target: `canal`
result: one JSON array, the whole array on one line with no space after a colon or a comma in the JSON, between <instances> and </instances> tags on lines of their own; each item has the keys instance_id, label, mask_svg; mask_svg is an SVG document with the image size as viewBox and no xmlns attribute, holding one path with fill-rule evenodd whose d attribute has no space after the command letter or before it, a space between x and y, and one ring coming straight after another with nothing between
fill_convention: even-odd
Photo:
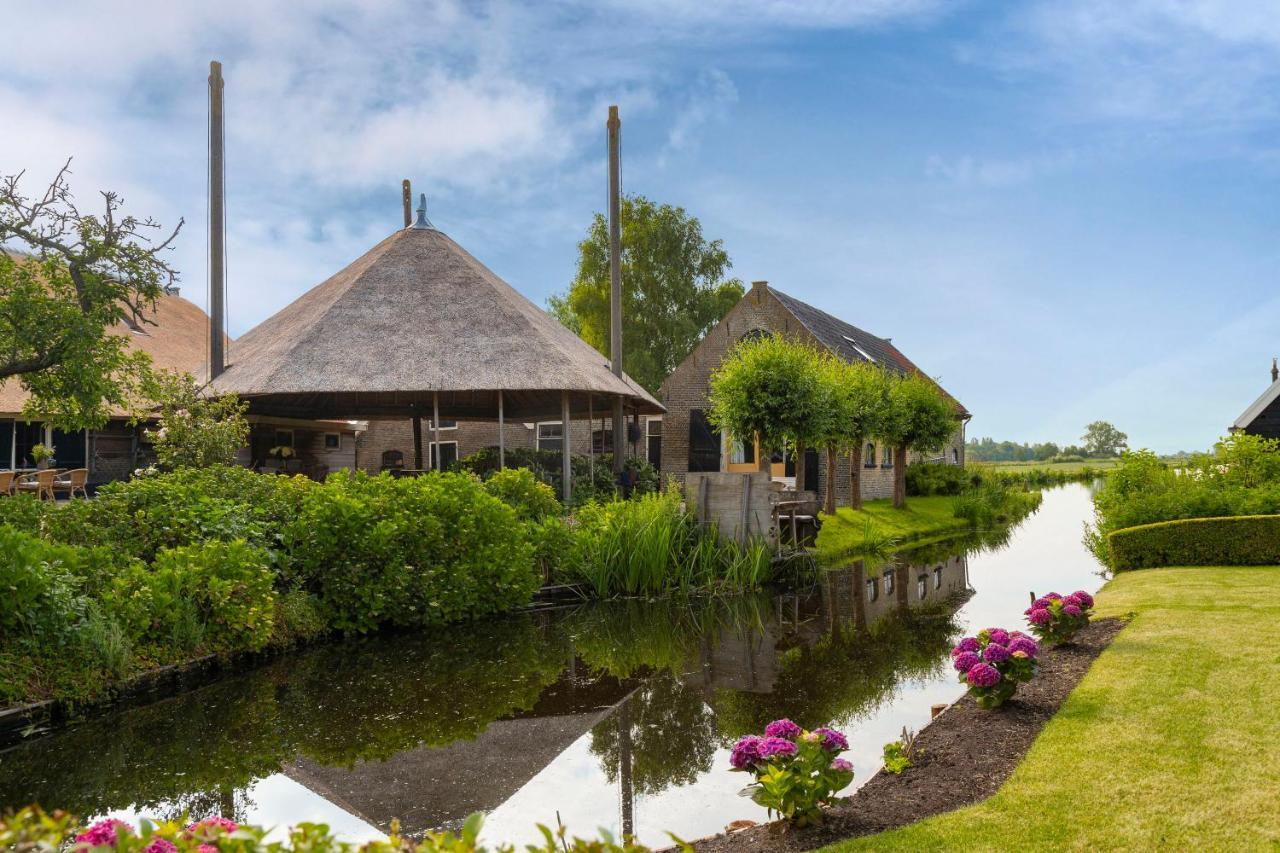
<instances>
[{"instance_id":1,"label":"canal","mask_svg":"<svg viewBox=\"0 0 1280 853\"><path fill-rule=\"evenodd\" d=\"M1089 489L1078 483L1046 491L1041 509L1012 531L932 546L882 561L858 561L826 574L822 585L801 592L693 601L605 602L423 633L392 634L316 647L165 700L103 716L0 752L0 808L35 802L87 816L154 817L219 814L271 827L323 821L348 841L379 837L397 817L405 833L457 826L473 810L488 812L483 838L491 842L536 840L535 824L562 821L577 834L632 830L643 844L664 845L669 831L687 840L710 834L739 819L763 820L764 811L738 793L747 779L728 770L728 747L736 738L784 715L809 728L829 723L849 734L857 784L875 773L883 744L928 722L931 705L953 701L963 691L948 664L951 645L960 634L988 626L1020 627L1029 592L1095 590L1103 583L1099 565L1081 544L1082 525L1090 518Z\"/></svg>"}]
</instances>

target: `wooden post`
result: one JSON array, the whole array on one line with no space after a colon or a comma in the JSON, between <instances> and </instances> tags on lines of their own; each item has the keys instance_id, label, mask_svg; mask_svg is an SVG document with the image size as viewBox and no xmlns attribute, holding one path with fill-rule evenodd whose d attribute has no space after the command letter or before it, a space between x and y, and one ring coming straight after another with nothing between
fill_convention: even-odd
<instances>
[{"instance_id":1,"label":"wooden post","mask_svg":"<svg viewBox=\"0 0 1280 853\"><path fill-rule=\"evenodd\" d=\"M421 416L415 403L414 411L412 417L412 428L414 448L414 470L421 471L423 466L422 431Z\"/></svg>"},{"instance_id":2,"label":"wooden post","mask_svg":"<svg viewBox=\"0 0 1280 853\"><path fill-rule=\"evenodd\" d=\"M498 415L499 437L498 441L499 453L499 466L500 470L505 469L505 431L504 408L504 397L502 389L498 390Z\"/></svg>"},{"instance_id":3,"label":"wooden post","mask_svg":"<svg viewBox=\"0 0 1280 853\"><path fill-rule=\"evenodd\" d=\"M435 461L434 468L437 472L442 470L442 449L440 441L440 424L439 409L438 392L433 392L433 428L435 448Z\"/></svg>"},{"instance_id":4,"label":"wooden post","mask_svg":"<svg viewBox=\"0 0 1280 853\"><path fill-rule=\"evenodd\" d=\"M610 286L610 349L611 367L615 376L622 378L623 350L622 323L621 237L620 166L620 122L618 106L609 106L607 126L608 136L608 161ZM623 471L622 447L624 443L623 408L623 397L619 396L614 400L612 429L613 433L614 470L617 475Z\"/></svg>"},{"instance_id":5,"label":"wooden post","mask_svg":"<svg viewBox=\"0 0 1280 853\"><path fill-rule=\"evenodd\" d=\"M572 494L571 444L570 415L570 400L569 393L566 389L562 394L561 408L562 412L562 472L563 482L562 489L563 499L566 504L570 502Z\"/></svg>"},{"instance_id":6,"label":"wooden post","mask_svg":"<svg viewBox=\"0 0 1280 853\"><path fill-rule=\"evenodd\" d=\"M225 328L225 246L224 242L225 216L224 112L223 95L224 85L221 62L211 60L209 79L209 254L210 346L209 379L217 378L225 370L225 356L223 335Z\"/></svg>"},{"instance_id":7,"label":"wooden post","mask_svg":"<svg viewBox=\"0 0 1280 853\"><path fill-rule=\"evenodd\" d=\"M402 181L402 203L404 227L409 228L412 223L412 213L411 209L412 203L411 183L407 178Z\"/></svg>"},{"instance_id":8,"label":"wooden post","mask_svg":"<svg viewBox=\"0 0 1280 853\"><path fill-rule=\"evenodd\" d=\"M588 411L589 449L589 478L594 485L594 422L593 395L588 392ZM604 448L604 433L602 428L602 453Z\"/></svg>"},{"instance_id":9,"label":"wooden post","mask_svg":"<svg viewBox=\"0 0 1280 853\"><path fill-rule=\"evenodd\" d=\"M740 544L745 544L749 539L749 530L748 526L750 518L750 506L752 486L752 474L743 474L743 484L741 514L740 530L737 539Z\"/></svg>"}]
</instances>

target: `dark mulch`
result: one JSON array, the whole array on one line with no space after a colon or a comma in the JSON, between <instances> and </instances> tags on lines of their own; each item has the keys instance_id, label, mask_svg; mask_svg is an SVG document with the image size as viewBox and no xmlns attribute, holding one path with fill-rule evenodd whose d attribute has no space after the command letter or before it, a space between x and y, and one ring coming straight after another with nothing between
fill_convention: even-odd
<instances>
[{"instance_id":1,"label":"dark mulch","mask_svg":"<svg viewBox=\"0 0 1280 853\"><path fill-rule=\"evenodd\" d=\"M809 850L847 838L882 832L983 800L995 792L1011 774L1038 735L1094 661L1125 624L1121 619L1104 619L1093 622L1068 645L1042 653L1040 670L1032 683L1021 685L1014 699L994 711L981 710L967 694L933 720L918 736L915 764L897 776L881 771L849 798L830 809L822 826L784 832L780 824L762 825L694 842L699 851L739 850L782 851ZM980 739L973 736L974 731L984 732Z\"/></svg>"}]
</instances>

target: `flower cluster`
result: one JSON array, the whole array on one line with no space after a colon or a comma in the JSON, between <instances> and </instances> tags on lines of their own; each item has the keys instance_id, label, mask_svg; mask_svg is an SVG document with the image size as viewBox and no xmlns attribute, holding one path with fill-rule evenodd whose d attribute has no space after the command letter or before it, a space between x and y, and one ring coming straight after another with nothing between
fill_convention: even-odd
<instances>
[{"instance_id":1,"label":"flower cluster","mask_svg":"<svg viewBox=\"0 0 1280 853\"><path fill-rule=\"evenodd\" d=\"M988 709L997 707L1012 697L1019 683L1030 681L1036 673L1039 647L1036 641L1020 631L1011 632L998 628L986 628L975 636L962 638L952 651L952 660L961 682L965 684L980 706Z\"/></svg>"},{"instance_id":2,"label":"flower cluster","mask_svg":"<svg viewBox=\"0 0 1280 853\"><path fill-rule=\"evenodd\" d=\"M1083 591L1078 591L1066 596L1053 592L1035 599L1025 613L1031 629L1041 641L1059 645L1070 641L1076 633L1088 624L1094 602L1091 595Z\"/></svg>"},{"instance_id":3,"label":"flower cluster","mask_svg":"<svg viewBox=\"0 0 1280 853\"><path fill-rule=\"evenodd\" d=\"M739 739L732 748L730 762L734 770L753 773L755 781L748 789L754 801L789 821L803 825L821 820L820 806L834 801L836 793L850 784L854 776L852 764L838 755L848 749L848 739L840 732L824 727L806 731L790 720L782 719L770 723L762 736L750 734Z\"/></svg>"},{"instance_id":4,"label":"flower cluster","mask_svg":"<svg viewBox=\"0 0 1280 853\"><path fill-rule=\"evenodd\" d=\"M185 830L180 830L180 824L175 828L171 838L156 833L144 823L144 832L140 835L132 826L118 819L102 819L75 835L72 850L81 851L104 849L118 850L122 849L135 850L145 853L177 853L181 842L183 850L193 850L197 853L217 853L219 837L238 832L239 827L235 822L221 817L211 817L190 824Z\"/></svg>"}]
</instances>

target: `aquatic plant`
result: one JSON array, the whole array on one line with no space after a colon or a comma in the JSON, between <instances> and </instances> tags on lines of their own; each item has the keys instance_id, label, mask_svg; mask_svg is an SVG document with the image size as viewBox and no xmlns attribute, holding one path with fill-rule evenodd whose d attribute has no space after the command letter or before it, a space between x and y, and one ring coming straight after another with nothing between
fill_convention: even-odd
<instances>
[{"instance_id":1,"label":"aquatic plant","mask_svg":"<svg viewBox=\"0 0 1280 853\"><path fill-rule=\"evenodd\" d=\"M997 708L1014 695L1019 683L1029 682L1035 675L1038 667L1037 657L1039 648L1035 641L1020 631L1009 632L998 628L985 628L973 637L963 637L952 651L953 664L961 682L967 685L968 691L983 709Z\"/></svg>"},{"instance_id":2,"label":"aquatic plant","mask_svg":"<svg viewBox=\"0 0 1280 853\"><path fill-rule=\"evenodd\" d=\"M1092 613L1093 599L1087 592L1077 591L1065 597L1054 591L1038 598L1032 594L1032 604L1025 612L1031 631L1043 642L1059 645L1069 642L1077 632L1087 626Z\"/></svg>"},{"instance_id":3,"label":"aquatic plant","mask_svg":"<svg viewBox=\"0 0 1280 853\"><path fill-rule=\"evenodd\" d=\"M797 827L822 821L820 807L834 802L837 793L851 783L854 775L851 763L837 756L849 747L843 734L828 728L806 731L789 719L780 719L767 724L763 735L747 735L739 739L732 748L730 760L733 771L753 773L756 781L747 789L755 802Z\"/></svg>"}]
</instances>

